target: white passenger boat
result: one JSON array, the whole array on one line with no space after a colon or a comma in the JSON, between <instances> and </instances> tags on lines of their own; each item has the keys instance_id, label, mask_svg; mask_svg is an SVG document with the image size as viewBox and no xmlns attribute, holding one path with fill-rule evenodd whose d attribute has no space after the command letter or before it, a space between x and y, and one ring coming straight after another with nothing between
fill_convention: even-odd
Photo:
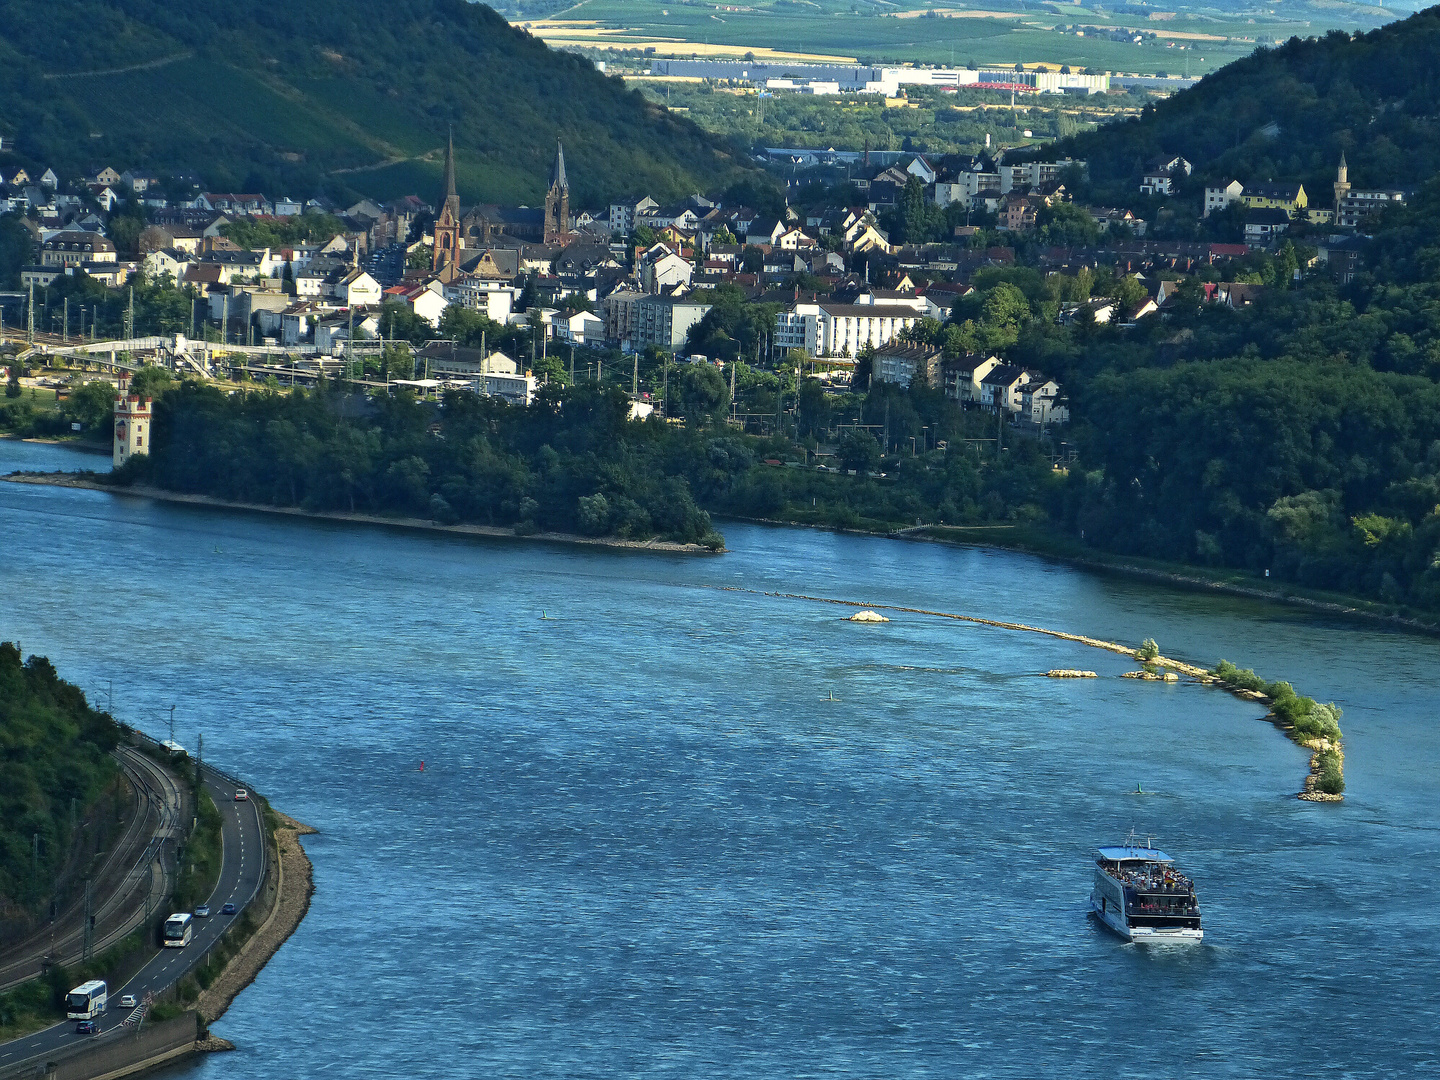
<instances>
[{"instance_id":1,"label":"white passenger boat","mask_svg":"<svg viewBox=\"0 0 1440 1080\"><path fill-rule=\"evenodd\" d=\"M1174 868L1174 860L1147 840L1142 846L1133 836L1122 846L1100 848L1097 856L1095 882L1091 897L1092 911L1103 924L1128 941L1139 943L1194 943L1203 940L1200 911L1192 880Z\"/></svg>"}]
</instances>

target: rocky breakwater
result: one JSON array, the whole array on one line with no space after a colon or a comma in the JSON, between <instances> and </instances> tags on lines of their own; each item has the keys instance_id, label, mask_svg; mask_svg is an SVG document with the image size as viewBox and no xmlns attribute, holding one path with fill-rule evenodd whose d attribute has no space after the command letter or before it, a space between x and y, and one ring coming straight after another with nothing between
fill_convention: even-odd
<instances>
[{"instance_id":1,"label":"rocky breakwater","mask_svg":"<svg viewBox=\"0 0 1440 1080\"><path fill-rule=\"evenodd\" d=\"M1287 681L1267 682L1249 669L1241 669L1223 658L1214 669L1204 674L1204 681L1223 686L1242 698L1267 706L1269 710L1264 718L1282 729L1293 741L1311 751L1310 770L1298 799L1316 802L1342 802L1345 785L1343 773L1344 758L1342 734L1338 722L1342 712L1334 703L1322 703L1298 694Z\"/></svg>"}]
</instances>

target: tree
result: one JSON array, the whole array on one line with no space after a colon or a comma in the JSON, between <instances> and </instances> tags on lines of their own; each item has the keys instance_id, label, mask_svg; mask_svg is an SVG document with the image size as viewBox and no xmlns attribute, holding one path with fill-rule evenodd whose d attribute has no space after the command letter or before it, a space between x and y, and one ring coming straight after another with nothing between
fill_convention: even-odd
<instances>
[{"instance_id":1,"label":"tree","mask_svg":"<svg viewBox=\"0 0 1440 1080\"><path fill-rule=\"evenodd\" d=\"M861 475L876 470L882 457L880 444L869 432L853 430L847 432L840 441L837 448L837 454L844 469L853 471Z\"/></svg>"},{"instance_id":2,"label":"tree","mask_svg":"<svg viewBox=\"0 0 1440 1080\"><path fill-rule=\"evenodd\" d=\"M169 371L165 368L154 365L146 365L138 370L131 378L130 392L144 398L160 399L175 383Z\"/></svg>"},{"instance_id":3,"label":"tree","mask_svg":"<svg viewBox=\"0 0 1440 1080\"><path fill-rule=\"evenodd\" d=\"M681 365L676 376L672 377L672 394L677 394L688 426L698 426L721 419L728 410L729 396L728 386L717 368L707 363L693 363Z\"/></svg>"},{"instance_id":4,"label":"tree","mask_svg":"<svg viewBox=\"0 0 1440 1080\"><path fill-rule=\"evenodd\" d=\"M115 388L110 382L102 380L91 380L71 392L64 411L67 418L82 424L85 431L92 431L102 428L108 429L114 412Z\"/></svg>"},{"instance_id":5,"label":"tree","mask_svg":"<svg viewBox=\"0 0 1440 1080\"><path fill-rule=\"evenodd\" d=\"M797 421L801 435L813 435L821 431L827 426L829 418L829 408L823 385L818 379L806 378L801 382L797 398Z\"/></svg>"}]
</instances>

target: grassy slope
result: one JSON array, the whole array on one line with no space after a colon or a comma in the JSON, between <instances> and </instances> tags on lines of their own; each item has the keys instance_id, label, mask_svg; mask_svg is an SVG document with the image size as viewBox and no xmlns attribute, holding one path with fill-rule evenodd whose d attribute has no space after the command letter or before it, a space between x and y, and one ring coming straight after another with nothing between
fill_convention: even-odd
<instances>
[{"instance_id":1,"label":"grassy slope","mask_svg":"<svg viewBox=\"0 0 1440 1080\"><path fill-rule=\"evenodd\" d=\"M440 182L440 150L453 126L462 197L538 202L558 137L564 142L575 204L647 190L664 197L723 182L743 167L725 147L687 121L671 117L576 57L550 50L481 5L455 0L311 0L298 6L210 0L175 5L159 0L74 0L39 12L24 0L0 0L0 133L13 138L23 160L48 163L69 176L107 160L117 167L196 169L210 186L254 187L309 196L331 177L349 189L383 197L415 190L432 197Z\"/></svg>"}]
</instances>

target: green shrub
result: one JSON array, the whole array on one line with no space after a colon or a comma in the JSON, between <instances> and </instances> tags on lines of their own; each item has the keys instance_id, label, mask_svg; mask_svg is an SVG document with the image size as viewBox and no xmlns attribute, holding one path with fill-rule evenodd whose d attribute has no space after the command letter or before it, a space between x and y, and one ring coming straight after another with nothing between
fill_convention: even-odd
<instances>
[{"instance_id":1,"label":"green shrub","mask_svg":"<svg viewBox=\"0 0 1440 1080\"><path fill-rule=\"evenodd\" d=\"M1270 686L1250 669L1241 669L1228 661L1221 659L1212 673L1219 681L1232 688L1263 692Z\"/></svg>"},{"instance_id":2,"label":"green shrub","mask_svg":"<svg viewBox=\"0 0 1440 1080\"><path fill-rule=\"evenodd\" d=\"M1333 751L1326 751L1319 756L1319 771L1316 782L1317 789L1324 793L1336 795L1342 794L1346 788L1339 755Z\"/></svg>"},{"instance_id":3,"label":"green shrub","mask_svg":"<svg viewBox=\"0 0 1440 1080\"><path fill-rule=\"evenodd\" d=\"M1143 641L1136 654L1136 658L1142 661L1151 661L1157 658L1160 654L1158 645L1153 638L1148 638Z\"/></svg>"}]
</instances>

